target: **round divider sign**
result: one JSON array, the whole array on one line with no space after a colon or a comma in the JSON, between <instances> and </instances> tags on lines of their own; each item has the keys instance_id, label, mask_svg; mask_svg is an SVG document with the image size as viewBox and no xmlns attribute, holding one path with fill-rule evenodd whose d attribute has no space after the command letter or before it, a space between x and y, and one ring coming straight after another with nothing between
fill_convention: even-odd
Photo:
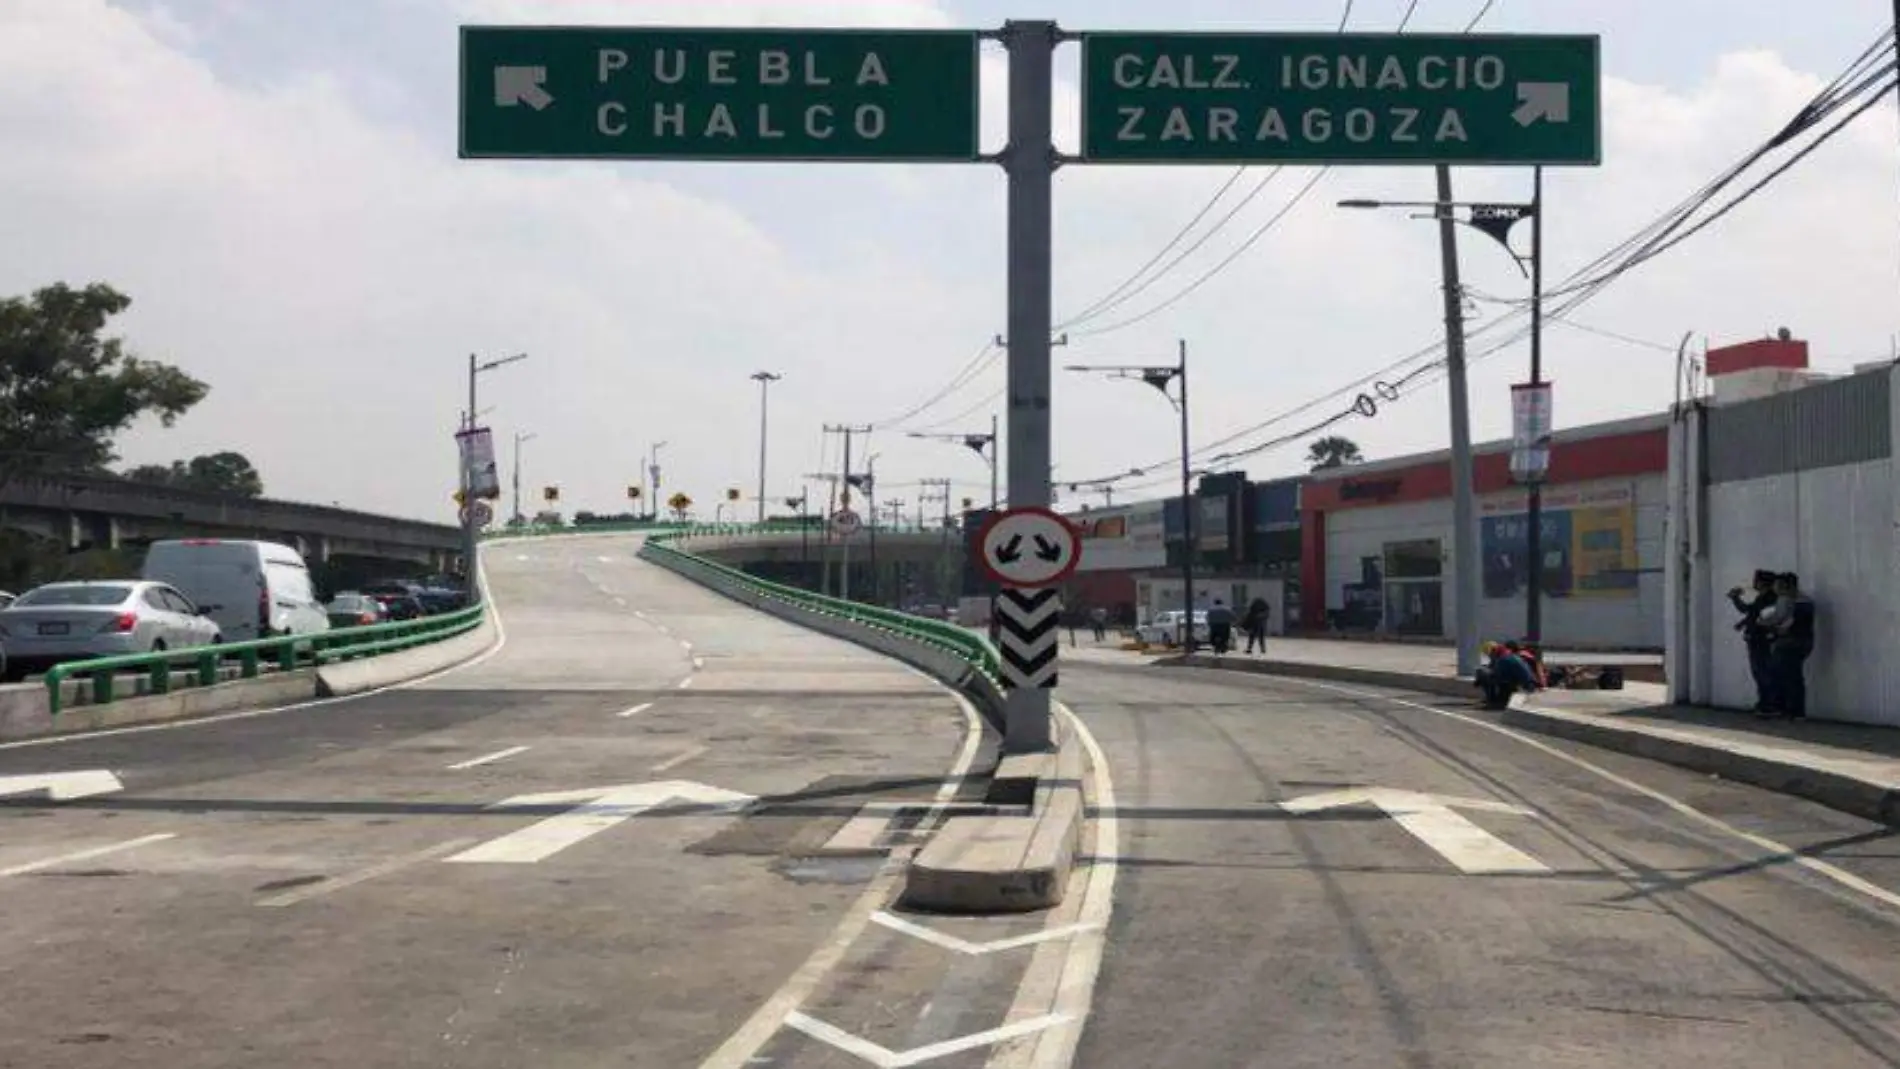
<instances>
[{"instance_id":1,"label":"round divider sign","mask_svg":"<svg viewBox=\"0 0 1900 1069\"><path fill-rule=\"evenodd\" d=\"M1007 510L991 517L979 534L981 564L986 574L999 583L1014 587L1040 587L1054 584L1073 574L1079 564L1081 552L1079 533L1065 518L1049 509L1040 507L1024 507Z\"/></svg>"},{"instance_id":2,"label":"round divider sign","mask_svg":"<svg viewBox=\"0 0 1900 1069\"><path fill-rule=\"evenodd\" d=\"M849 509L841 509L833 514L830 521L833 533L840 538L849 538L857 534L861 528L861 519L859 514Z\"/></svg>"}]
</instances>

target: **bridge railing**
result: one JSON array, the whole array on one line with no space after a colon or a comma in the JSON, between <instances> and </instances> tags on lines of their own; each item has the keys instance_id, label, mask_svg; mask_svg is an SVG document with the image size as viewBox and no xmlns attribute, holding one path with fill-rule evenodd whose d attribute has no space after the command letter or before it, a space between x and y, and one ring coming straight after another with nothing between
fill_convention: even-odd
<instances>
[{"instance_id":1,"label":"bridge railing","mask_svg":"<svg viewBox=\"0 0 1900 1069\"><path fill-rule=\"evenodd\" d=\"M119 684L128 681L136 692L140 675L145 681L144 695L169 693L181 685L205 686L231 678L255 678L267 672L283 672L392 653L451 638L481 626L486 607L480 604L461 610L412 620L344 628L315 633L67 662L54 666L44 674L51 714L57 716L65 703L65 683L80 680L91 685L87 704L112 703L119 695Z\"/></svg>"},{"instance_id":2,"label":"bridge railing","mask_svg":"<svg viewBox=\"0 0 1900 1069\"><path fill-rule=\"evenodd\" d=\"M645 541L639 556L742 601L781 616L793 618L899 657L969 694L993 723L1000 725L1003 711L998 652L984 637L950 623L829 596L766 580L691 553L689 544L695 534L712 535L734 533L710 526L659 534ZM756 525L744 525L748 533L759 530Z\"/></svg>"}]
</instances>

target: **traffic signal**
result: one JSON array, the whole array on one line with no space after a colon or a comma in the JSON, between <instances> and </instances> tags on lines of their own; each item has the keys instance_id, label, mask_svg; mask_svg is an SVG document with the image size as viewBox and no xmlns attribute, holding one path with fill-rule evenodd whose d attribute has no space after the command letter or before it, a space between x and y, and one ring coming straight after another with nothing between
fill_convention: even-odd
<instances>
[{"instance_id":1,"label":"traffic signal","mask_svg":"<svg viewBox=\"0 0 1900 1069\"><path fill-rule=\"evenodd\" d=\"M642 488L636 485L629 485L626 491L626 495L629 500L638 500L642 495Z\"/></svg>"},{"instance_id":2,"label":"traffic signal","mask_svg":"<svg viewBox=\"0 0 1900 1069\"><path fill-rule=\"evenodd\" d=\"M726 494L727 500L735 502L740 500L741 496L741 491L736 488L729 488Z\"/></svg>"},{"instance_id":3,"label":"traffic signal","mask_svg":"<svg viewBox=\"0 0 1900 1069\"><path fill-rule=\"evenodd\" d=\"M544 501L551 503L555 502L559 500L559 489L555 486L546 486L543 492Z\"/></svg>"}]
</instances>

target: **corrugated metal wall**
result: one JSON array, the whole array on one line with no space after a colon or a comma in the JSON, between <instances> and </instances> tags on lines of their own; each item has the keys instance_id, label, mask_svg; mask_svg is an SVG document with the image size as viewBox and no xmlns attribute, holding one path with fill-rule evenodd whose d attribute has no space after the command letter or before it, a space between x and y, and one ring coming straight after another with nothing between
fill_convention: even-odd
<instances>
[{"instance_id":1,"label":"corrugated metal wall","mask_svg":"<svg viewBox=\"0 0 1900 1069\"><path fill-rule=\"evenodd\" d=\"M1815 385L1793 392L1707 410L1708 479L1712 485L1884 459L1892 455L1890 372L1882 369Z\"/></svg>"}]
</instances>

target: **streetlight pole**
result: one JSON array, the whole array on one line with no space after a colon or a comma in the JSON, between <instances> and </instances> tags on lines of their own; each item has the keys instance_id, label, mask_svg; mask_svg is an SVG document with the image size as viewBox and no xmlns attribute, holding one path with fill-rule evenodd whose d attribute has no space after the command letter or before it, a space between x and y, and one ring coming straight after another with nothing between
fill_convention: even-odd
<instances>
[{"instance_id":1,"label":"streetlight pole","mask_svg":"<svg viewBox=\"0 0 1900 1069\"><path fill-rule=\"evenodd\" d=\"M469 453L463 453L461 487L463 498L462 533L464 565L469 604L474 605L481 595L477 560L479 528L475 519L473 487L474 474ZM480 411L477 398L477 381L480 374L526 358L527 354L522 353L483 362L472 352L468 358L467 385L468 391L467 422L464 430L473 434Z\"/></svg>"},{"instance_id":2,"label":"streetlight pole","mask_svg":"<svg viewBox=\"0 0 1900 1069\"><path fill-rule=\"evenodd\" d=\"M1157 389L1178 410L1181 447L1182 561L1183 595L1183 647L1189 653L1193 646L1194 558L1197 545L1191 481L1190 421L1188 399L1187 347L1184 339L1178 342L1178 358L1175 366L1131 366L1069 365L1065 370L1081 372L1104 372L1115 378L1138 379ZM1168 383L1179 379L1179 399L1168 395Z\"/></svg>"},{"instance_id":3,"label":"streetlight pole","mask_svg":"<svg viewBox=\"0 0 1900 1069\"><path fill-rule=\"evenodd\" d=\"M1481 231L1504 247L1532 282L1532 384L1541 384L1541 167L1534 168L1534 196L1530 203L1470 203L1452 201L1449 168L1439 167L1438 199L1430 203L1355 199L1338 202L1342 208L1428 208L1440 226L1445 292L1448 378L1452 397L1454 502L1454 567L1457 572L1458 659L1460 675L1475 671L1478 645L1476 611L1481 579L1477 562L1475 506L1470 500L1471 463L1462 307L1453 227L1460 223ZM1541 472L1517 473L1528 482L1526 556L1527 572L1526 641L1541 641ZM1529 256L1519 255L1508 239L1515 224L1527 218L1533 220L1533 247ZM1455 212L1467 208L1469 215L1461 219Z\"/></svg>"},{"instance_id":4,"label":"streetlight pole","mask_svg":"<svg viewBox=\"0 0 1900 1069\"><path fill-rule=\"evenodd\" d=\"M659 450L668 444L665 440L651 443L648 458L647 471L642 474L649 482L649 520L657 520L660 503L658 499L660 488L660 469L658 461Z\"/></svg>"},{"instance_id":5,"label":"streetlight pole","mask_svg":"<svg viewBox=\"0 0 1900 1069\"><path fill-rule=\"evenodd\" d=\"M778 374L761 370L749 377L755 381L759 382L761 403L760 410L760 428L758 478L758 523L762 525L766 517L766 503L767 429L768 394L771 383L781 380L783 376Z\"/></svg>"},{"instance_id":6,"label":"streetlight pole","mask_svg":"<svg viewBox=\"0 0 1900 1069\"><path fill-rule=\"evenodd\" d=\"M513 437L512 508L512 518L518 521L522 519L521 504L521 448L524 443L535 438L536 434L532 432L516 432Z\"/></svg>"}]
</instances>

